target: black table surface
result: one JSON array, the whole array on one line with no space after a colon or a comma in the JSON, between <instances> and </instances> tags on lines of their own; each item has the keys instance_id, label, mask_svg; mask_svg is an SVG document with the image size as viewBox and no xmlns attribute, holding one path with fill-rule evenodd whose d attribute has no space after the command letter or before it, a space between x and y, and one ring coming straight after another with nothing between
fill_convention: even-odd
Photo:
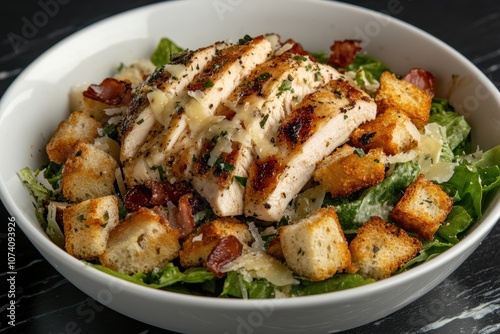
<instances>
[{"instance_id":1,"label":"black table surface","mask_svg":"<svg viewBox=\"0 0 500 334\"><path fill-rule=\"evenodd\" d=\"M0 333L150 333L164 333L168 332L126 317L98 303L76 288L56 271L40 254L18 228L16 234L17 300L15 327L8 326L7 309L7 224L11 215L0 205L1 271ZM399 311L380 320L347 332L355 333L499 333L500 327L500 223L495 228L467 261L450 276L430 292ZM158 1L150 0L110 1L88 0L84 1L54 0L26 1L2 1L0 12L0 96L25 67L52 45L81 28L117 13ZM397 0L377 1L361 0L346 2L385 12L396 4L398 11L393 16L416 26L436 36L460 52L482 70L498 88L500 84L500 2L496 0L457 1L409 0ZM24 22L31 21L41 11L46 11L50 2L52 6L50 18L27 36L21 46L15 47L8 38L9 32L22 36Z\"/></svg>"}]
</instances>

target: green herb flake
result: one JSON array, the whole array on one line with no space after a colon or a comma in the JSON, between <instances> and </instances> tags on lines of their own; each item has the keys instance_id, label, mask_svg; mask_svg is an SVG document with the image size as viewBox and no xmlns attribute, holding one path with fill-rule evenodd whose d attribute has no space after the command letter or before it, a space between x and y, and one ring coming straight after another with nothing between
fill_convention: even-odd
<instances>
[{"instance_id":1,"label":"green herb flake","mask_svg":"<svg viewBox=\"0 0 500 334\"><path fill-rule=\"evenodd\" d=\"M359 157L363 157L365 154L365 153L362 149L358 148L354 148L354 153L358 155Z\"/></svg>"},{"instance_id":2,"label":"green herb flake","mask_svg":"<svg viewBox=\"0 0 500 334\"><path fill-rule=\"evenodd\" d=\"M238 44L241 45L245 44L253 40L252 37L247 34L243 38L239 39Z\"/></svg>"},{"instance_id":3,"label":"green herb flake","mask_svg":"<svg viewBox=\"0 0 500 334\"><path fill-rule=\"evenodd\" d=\"M265 115L259 123L261 128L263 129L269 117L269 115Z\"/></svg>"},{"instance_id":4,"label":"green herb flake","mask_svg":"<svg viewBox=\"0 0 500 334\"><path fill-rule=\"evenodd\" d=\"M247 181L247 177L235 176L233 176L234 180L239 184L244 187L246 186Z\"/></svg>"},{"instance_id":5,"label":"green herb flake","mask_svg":"<svg viewBox=\"0 0 500 334\"><path fill-rule=\"evenodd\" d=\"M209 88L214 86L214 84L211 80L207 80L204 84L203 86L204 90L205 88Z\"/></svg>"},{"instance_id":6,"label":"green herb flake","mask_svg":"<svg viewBox=\"0 0 500 334\"><path fill-rule=\"evenodd\" d=\"M136 122L137 125L141 125L144 121L144 119L142 118Z\"/></svg>"},{"instance_id":7,"label":"green herb flake","mask_svg":"<svg viewBox=\"0 0 500 334\"><path fill-rule=\"evenodd\" d=\"M303 56L298 55L296 56L292 59L299 61L307 61L307 58Z\"/></svg>"},{"instance_id":8,"label":"green herb flake","mask_svg":"<svg viewBox=\"0 0 500 334\"><path fill-rule=\"evenodd\" d=\"M258 78L254 80L257 82L261 82L264 81L272 76L271 75L269 72L265 72L261 74L260 73L259 77L256 77Z\"/></svg>"},{"instance_id":9,"label":"green herb flake","mask_svg":"<svg viewBox=\"0 0 500 334\"><path fill-rule=\"evenodd\" d=\"M160 165L156 165L151 167L151 170L159 172L158 173L161 181L164 181L165 172L162 166Z\"/></svg>"},{"instance_id":10,"label":"green herb flake","mask_svg":"<svg viewBox=\"0 0 500 334\"><path fill-rule=\"evenodd\" d=\"M85 216L82 214L81 214L77 216L77 220L80 221L81 221L85 220Z\"/></svg>"},{"instance_id":11,"label":"green herb flake","mask_svg":"<svg viewBox=\"0 0 500 334\"><path fill-rule=\"evenodd\" d=\"M280 92L287 91L292 89L292 82L288 80L283 80L283 81L278 89Z\"/></svg>"}]
</instances>

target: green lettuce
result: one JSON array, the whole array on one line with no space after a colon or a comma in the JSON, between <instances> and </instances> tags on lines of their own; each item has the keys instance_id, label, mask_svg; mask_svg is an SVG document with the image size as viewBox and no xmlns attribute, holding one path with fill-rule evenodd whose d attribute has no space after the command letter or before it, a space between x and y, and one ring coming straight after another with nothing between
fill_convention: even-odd
<instances>
[{"instance_id":1,"label":"green lettuce","mask_svg":"<svg viewBox=\"0 0 500 334\"><path fill-rule=\"evenodd\" d=\"M431 240L433 241L423 240L423 247L417 256L405 264L400 270L396 272L396 274L407 270L417 265L426 261L430 260L435 257L452 247L454 245L451 243L444 242L437 240Z\"/></svg>"},{"instance_id":2,"label":"green lettuce","mask_svg":"<svg viewBox=\"0 0 500 334\"><path fill-rule=\"evenodd\" d=\"M470 136L471 128L463 116L455 112L453 108L449 103L447 99L442 99L434 98L432 102L430 115L429 119L429 123L437 123L446 129L446 145L453 151L453 155L462 154L470 142Z\"/></svg>"},{"instance_id":3,"label":"green lettuce","mask_svg":"<svg viewBox=\"0 0 500 334\"><path fill-rule=\"evenodd\" d=\"M358 86L363 87L366 85L366 81L370 84L378 83L383 72L390 71L389 67L383 63L370 56L366 54L357 54L354 60L346 68L342 69L347 72L351 72L351 71L356 73L355 81Z\"/></svg>"},{"instance_id":4,"label":"green lettuce","mask_svg":"<svg viewBox=\"0 0 500 334\"><path fill-rule=\"evenodd\" d=\"M265 279L254 279L250 281L245 280L243 276L239 273L235 271L230 271L232 272L228 272L224 281L223 290L220 295L220 297L232 297L250 299L254 299L275 298L275 286L271 283Z\"/></svg>"},{"instance_id":5,"label":"green lettuce","mask_svg":"<svg viewBox=\"0 0 500 334\"><path fill-rule=\"evenodd\" d=\"M346 231L358 229L362 224L373 216L379 216L384 219L387 219L388 214L400 199L406 188L414 182L420 171L418 163L411 161L396 164L392 174L377 185L363 192L360 198L358 199L337 205L334 205L336 211L342 228ZM328 206L332 204L325 200L324 206Z\"/></svg>"},{"instance_id":6,"label":"green lettuce","mask_svg":"<svg viewBox=\"0 0 500 334\"><path fill-rule=\"evenodd\" d=\"M142 272L131 275L120 273L105 267L99 264L94 264L86 262L87 264L92 266L97 269L111 275L134 283L153 288L160 289L166 288L178 283L191 283L189 284L204 283L216 279L215 275L203 267L193 267L181 272L179 268L171 262L158 270L154 270L149 273L142 273Z\"/></svg>"},{"instance_id":7,"label":"green lettuce","mask_svg":"<svg viewBox=\"0 0 500 334\"><path fill-rule=\"evenodd\" d=\"M293 286L291 292L291 296L302 296L319 294L343 290L352 288L375 282L375 279L365 279L361 276L357 274L336 274L331 278L321 281L314 282L304 279L300 279L301 284Z\"/></svg>"},{"instance_id":8,"label":"green lettuce","mask_svg":"<svg viewBox=\"0 0 500 334\"><path fill-rule=\"evenodd\" d=\"M155 50L151 56L151 60L153 64L157 67L159 67L172 62L172 56L185 50L179 46L171 40L167 38L162 38L159 42Z\"/></svg>"}]
</instances>

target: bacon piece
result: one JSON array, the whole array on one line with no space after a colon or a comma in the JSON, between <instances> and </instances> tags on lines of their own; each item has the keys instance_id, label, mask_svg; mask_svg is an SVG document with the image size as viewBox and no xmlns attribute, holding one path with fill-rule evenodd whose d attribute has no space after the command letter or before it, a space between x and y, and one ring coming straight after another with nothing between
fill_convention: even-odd
<instances>
[{"instance_id":1,"label":"bacon piece","mask_svg":"<svg viewBox=\"0 0 500 334\"><path fill-rule=\"evenodd\" d=\"M164 205L170 201L177 205L181 197L192 192L192 188L189 183L182 181L171 183L167 181L149 181L142 185L135 186L130 189L125 196L124 199L125 208L129 211L135 211L142 207L151 207Z\"/></svg>"},{"instance_id":2,"label":"bacon piece","mask_svg":"<svg viewBox=\"0 0 500 334\"><path fill-rule=\"evenodd\" d=\"M313 56L311 53L304 49L302 45L292 39L289 39L282 43L283 45L290 44L292 45L291 49L289 50L293 53L298 54L304 56L308 56L311 60L316 61L317 61Z\"/></svg>"},{"instance_id":3,"label":"bacon piece","mask_svg":"<svg viewBox=\"0 0 500 334\"><path fill-rule=\"evenodd\" d=\"M403 78L403 80L408 82L414 85L425 92L432 97L434 96L435 92L434 86L435 82L435 77L430 72L423 69L417 68L412 68Z\"/></svg>"},{"instance_id":4,"label":"bacon piece","mask_svg":"<svg viewBox=\"0 0 500 334\"><path fill-rule=\"evenodd\" d=\"M182 181L171 183L167 181L149 181L144 184L151 190L152 194L150 205L163 205L170 201L177 205L180 198L184 195L192 192L192 189L188 182Z\"/></svg>"},{"instance_id":5,"label":"bacon piece","mask_svg":"<svg viewBox=\"0 0 500 334\"><path fill-rule=\"evenodd\" d=\"M223 267L238 257L242 254L243 245L236 236L231 235L221 239L217 245L212 251L209 255L205 264L206 268L219 277L221 277L225 274L222 271Z\"/></svg>"},{"instance_id":6,"label":"bacon piece","mask_svg":"<svg viewBox=\"0 0 500 334\"><path fill-rule=\"evenodd\" d=\"M131 86L128 82L117 80L113 78L105 78L99 85L95 84L91 84L86 91L83 92L83 95L88 98L113 106L120 106L128 104L132 98L132 91Z\"/></svg>"},{"instance_id":7,"label":"bacon piece","mask_svg":"<svg viewBox=\"0 0 500 334\"><path fill-rule=\"evenodd\" d=\"M360 43L362 42L359 40L345 40L341 41L335 41L333 45L329 48L332 52L327 63L333 66L340 67L346 67L354 60L357 53L362 49Z\"/></svg>"},{"instance_id":8,"label":"bacon piece","mask_svg":"<svg viewBox=\"0 0 500 334\"><path fill-rule=\"evenodd\" d=\"M127 211L137 211L139 208L149 206L150 201L152 196L151 190L144 185L133 186L125 195L124 198L124 204Z\"/></svg>"},{"instance_id":9,"label":"bacon piece","mask_svg":"<svg viewBox=\"0 0 500 334\"><path fill-rule=\"evenodd\" d=\"M194 213L194 208L193 201L194 197L192 193L190 193L182 196L179 200L179 204L174 213L171 217L170 222L173 227L179 230L180 238L183 238L190 234L195 228Z\"/></svg>"}]
</instances>

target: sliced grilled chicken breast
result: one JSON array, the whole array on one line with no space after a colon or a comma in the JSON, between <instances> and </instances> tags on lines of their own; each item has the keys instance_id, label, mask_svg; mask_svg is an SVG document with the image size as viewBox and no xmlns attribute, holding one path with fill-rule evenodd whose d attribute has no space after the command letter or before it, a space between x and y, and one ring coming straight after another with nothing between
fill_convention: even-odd
<instances>
[{"instance_id":1,"label":"sliced grilled chicken breast","mask_svg":"<svg viewBox=\"0 0 500 334\"><path fill-rule=\"evenodd\" d=\"M148 180L157 180L164 176L188 179L192 162L182 163L182 158L187 156L192 160L191 151L198 147L200 135L213 120L214 113L221 102L225 100L238 85L242 79L246 76L259 64L267 60L272 52L271 44L262 35L249 40L223 48L217 49L212 59L208 61L204 69L194 76L180 93L173 93L159 94L152 98L160 98L160 102L158 121L150 130L144 143L133 157L123 163L124 167L125 181L129 186L142 183ZM169 96L165 99L166 94L175 95L176 99Z\"/></svg>"},{"instance_id":2,"label":"sliced grilled chicken breast","mask_svg":"<svg viewBox=\"0 0 500 334\"><path fill-rule=\"evenodd\" d=\"M349 84L345 79L340 78L331 81L321 89L306 96L284 120L279 126L275 135L275 154L264 156L259 156L251 166L246 186L244 209L245 215L268 221L277 221L282 217L288 204L301 190L311 177L318 163L340 145L346 142L354 129L364 122L376 118L376 105L368 95Z\"/></svg>"},{"instance_id":3,"label":"sliced grilled chicken breast","mask_svg":"<svg viewBox=\"0 0 500 334\"><path fill-rule=\"evenodd\" d=\"M161 120L160 124L168 123L168 114L163 113L164 109L169 112L173 110L172 106L181 96L183 91L193 78L205 68L207 64L216 54L220 50L228 46L226 43L215 43L213 45L193 51L187 51L186 54L180 57L173 63L157 68L155 72L151 75L135 90L133 99L128 108L127 113L121 123L120 129L121 137L121 160L125 161L135 156L142 145L145 143L152 128L159 119Z\"/></svg>"},{"instance_id":4,"label":"sliced grilled chicken breast","mask_svg":"<svg viewBox=\"0 0 500 334\"><path fill-rule=\"evenodd\" d=\"M239 215L243 213L244 197L244 182L248 175L248 169L255 158L275 154L276 148L271 141L271 134L282 120L291 112L292 105L298 103L303 97L319 88L329 81L342 75L334 69L312 61L308 58L288 51L258 66L232 93L229 97L216 111L216 117L203 134L201 148L195 159L192 182L193 186L211 205L215 213L222 216Z\"/></svg>"}]
</instances>

